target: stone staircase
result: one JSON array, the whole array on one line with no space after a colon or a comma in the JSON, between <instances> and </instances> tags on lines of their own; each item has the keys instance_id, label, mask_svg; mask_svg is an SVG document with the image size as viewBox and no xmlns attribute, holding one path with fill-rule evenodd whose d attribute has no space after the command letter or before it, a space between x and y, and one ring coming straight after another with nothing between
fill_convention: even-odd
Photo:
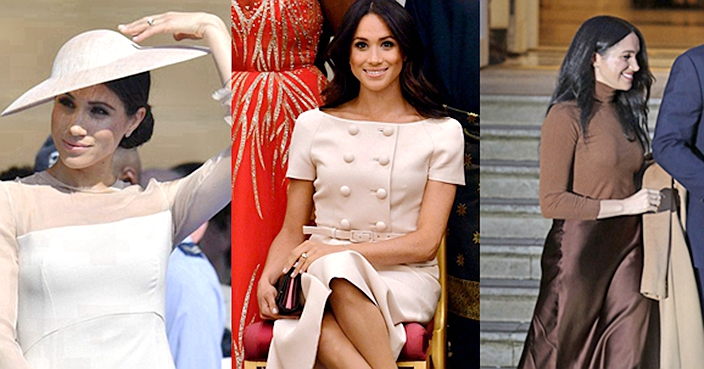
<instances>
[{"instance_id":1,"label":"stone staircase","mask_svg":"<svg viewBox=\"0 0 704 369\"><path fill-rule=\"evenodd\" d=\"M540 277L540 258L544 240L552 221L542 218L538 204L539 150L540 129L550 98L546 96L482 95L480 103L482 120L480 153L481 195L480 217L481 237L480 269L481 277L481 368L515 368L520 357L529 323L537 297ZM660 99L651 99L649 124L651 133L655 123Z\"/></svg>"},{"instance_id":2,"label":"stone staircase","mask_svg":"<svg viewBox=\"0 0 704 369\"><path fill-rule=\"evenodd\" d=\"M483 95L480 102L482 120L480 154L481 193L480 226L482 235L480 260L481 284L481 368L514 368L520 356L528 325L537 296L540 273L539 263L543 240L550 223L540 215L538 203L538 148L541 126L549 100L549 96L527 96Z\"/></svg>"}]
</instances>

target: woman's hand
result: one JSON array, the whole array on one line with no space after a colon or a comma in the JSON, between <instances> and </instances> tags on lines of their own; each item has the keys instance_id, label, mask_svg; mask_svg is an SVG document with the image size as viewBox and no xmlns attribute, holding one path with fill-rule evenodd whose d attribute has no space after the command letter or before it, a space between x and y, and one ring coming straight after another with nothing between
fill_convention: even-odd
<instances>
[{"instance_id":1,"label":"woman's hand","mask_svg":"<svg viewBox=\"0 0 704 369\"><path fill-rule=\"evenodd\" d=\"M187 13L181 12L167 12L160 14L147 16L127 24L118 25L119 31L132 38L135 42L141 42L156 34L171 34L176 41L185 39L204 40L211 50L216 62L221 79L224 85L231 77L230 73L231 65L230 39L229 29L219 17L212 14L200 12Z\"/></svg>"},{"instance_id":2,"label":"woman's hand","mask_svg":"<svg viewBox=\"0 0 704 369\"><path fill-rule=\"evenodd\" d=\"M282 271L284 274L288 272L290 268L294 268L292 275L292 278L299 274L307 271L308 267L316 260L325 255L346 250L345 246L337 245L329 245L313 241L307 240L292 250L289 255L284 264L284 268Z\"/></svg>"},{"instance_id":3,"label":"woman's hand","mask_svg":"<svg viewBox=\"0 0 704 369\"><path fill-rule=\"evenodd\" d=\"M296 316L284 316L278 315L278 309L276 303L277 289L275 284L278 277L276 277L272 280L266 276L262 275L257 286L257 295L260 317L263 319L271 319L292 318Z\"/></svg>"},{"instance_id":4,"label":"woman's hand","mask_svg":"<svg viewBox=\"0 0 704 369\"><path fill-rule=\"evenodd\" d=\"M118 26L119 30L126 35L131 36L135 42L140 42L156 34L172 34L174 39L178 41L185 39L192 39L199 40L205 38L209 29L217 29L219 25L222 21L217 16L206 13L193 13L167 12L160 14L147 16L128 24Z\"/></svg>"},{"instance_id":5,"label":"woman's hand","mask_svg":"<svg viewBox=\"0 0 704 369\"><path fill-rule=\"evenodd\" d=\"M596 219L600 219L623 215L632 215L658 211L662 198L661 192L656 189L643 188L633 195L625 199L617 200L601 200L599 213Z\"/></svg>"}]
</instances>

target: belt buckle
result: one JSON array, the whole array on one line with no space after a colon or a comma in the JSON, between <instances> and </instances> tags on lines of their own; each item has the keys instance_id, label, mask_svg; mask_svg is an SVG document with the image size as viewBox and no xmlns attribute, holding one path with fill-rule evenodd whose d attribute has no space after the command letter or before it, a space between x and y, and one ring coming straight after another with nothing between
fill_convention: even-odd
<instances>
[{"instance_id":1,"label":"belt buckle","mask_svg":"<svg viewBox=\"0 0 704 369\"><path fill-rule=\"evenodd\" d=\"M369 231L356 230L352 230L350 233L350 241L354 243L365 242L369 242L373 240L373 232Z\"/></svg>"}]
</instances>

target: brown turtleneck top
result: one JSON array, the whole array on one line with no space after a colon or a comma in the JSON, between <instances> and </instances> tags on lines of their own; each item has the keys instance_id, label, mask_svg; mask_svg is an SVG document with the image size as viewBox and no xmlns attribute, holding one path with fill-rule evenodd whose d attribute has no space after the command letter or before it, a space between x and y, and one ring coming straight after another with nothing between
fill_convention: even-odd
<instances>
[{"instance_id":1,"label":"brown turtleneck top","mask_svg":"<svg viewBox=\"0 0 704 369\"><path fill-rule=\"evenodd\" d=\"M541 210L544 217L558 219L578 219L583 220L596 219L600 209L600 199L623 199L635 193L634 175L641 169L644 156L643 148L638 140L629 141L623 132L615 106L611 103L615 90L597 81L595 92L597 101L594 107L594 114L587 127L587 138L583 137L579 123L579 109L575 101L558 103L551 108L542 126L540 152L540 188L539 193Z\"/></svg>"}]
</instances>

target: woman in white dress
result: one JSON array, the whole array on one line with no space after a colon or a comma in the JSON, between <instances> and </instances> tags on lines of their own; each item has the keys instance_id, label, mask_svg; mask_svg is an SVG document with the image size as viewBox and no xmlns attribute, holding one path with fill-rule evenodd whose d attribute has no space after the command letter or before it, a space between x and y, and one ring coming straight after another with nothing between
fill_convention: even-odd
<instances>
[{"instance_id":1,"label":"woman in white dress","mask_svg":"<svg viewBox=\"0 0 704 369\"><path fill-rule=\"evenodd\" d=\"M50 78L28 91L2 113L8 115L52 100L51 133L59 153L59 161L48 170L20 180L0 182L0 369L39 369L174 368L164 327L165 271L171 247L212 216L230 200L230 147L215 156L190 176L173 182L152 181L144 188L117 180L111 169L116 147L135 148L151 138L154 122L148 102L150 79L149 70L206 55L207 49L192 47L140 47L116 31L98 30L83 33L69 40L57 54ZM229 34L222 20L213 15L202 13L165 13L144 18L119 28L138 42L158 33L172 33L176 39L187 38L203 39L210 47L224 85L230 78Z\"/></svg>"},{"instance_id":2,"label":"woman in white dress","mask_svg":"<svg viewBox=\"0 0 704 369\"><path fill-rule=\"evenodd\" d=\"M460 123L446 116L434 90L421 74L422 54L421 43L412 20L403 8L393 0L362 0L355 3L346 14L328 53L335 77L323 94L325 103L321 108L303 113L297 120L292 139L287 175L290 179L288 203L283 227L272 244L258 289L258 300L262 317L276 320L267 368L311 368L317 363L329 368L396 368L395 361L405 341L403 322L427 322L432 319L440 292L435 255L444 232L457 185L463 184L463 138ZM294 275L301 272L305 305L299 319L280 319L275 301L277 279L292 268ZM305 228L314 207L316 226Z\"/></svg>"}]
</instances>

